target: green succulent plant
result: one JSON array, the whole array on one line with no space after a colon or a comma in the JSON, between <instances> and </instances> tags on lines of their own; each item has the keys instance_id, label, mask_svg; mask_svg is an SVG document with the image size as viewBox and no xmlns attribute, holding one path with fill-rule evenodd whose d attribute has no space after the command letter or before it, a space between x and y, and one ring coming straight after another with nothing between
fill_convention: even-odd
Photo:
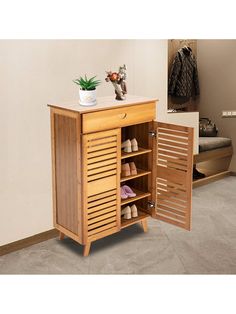
<instances>
[{"instance_id":1,"label":"green succulent plant","mask_svg":"<svg viewBox=\"0 0 236 314\"><path fill-rule=\"evenodd\" d=\"M84 78L80 77L79 79L73 80L73 82L80 86L81 89L84 90L95 90L98 85L100 85L101 81L99 80L95 80L96 76L92 77L93 78L88 79L86 75L85 76Z\"/></svg>"}]
</instances>

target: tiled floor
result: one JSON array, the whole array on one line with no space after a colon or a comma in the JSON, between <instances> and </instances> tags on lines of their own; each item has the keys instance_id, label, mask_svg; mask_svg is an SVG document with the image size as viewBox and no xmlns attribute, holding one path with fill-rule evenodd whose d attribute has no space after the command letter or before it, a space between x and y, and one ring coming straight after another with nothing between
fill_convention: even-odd
<instances>
[{"instance_id":1,"label":"tiled floor","mask_svg":"<svg viewBox=\"0 0 236 314\"><path fill-rule=\"evenodd\" d=\"M229 177L193 190L193 207L192 228L190 232L149 218L149 231L145 235L139 225L135 225L109 237L100 240L92 244L90 255L86 258L82 257L82 247L69 239L62 241L55 239L50 240L10 254L0 257L0 274L7 274L236 274L236 177Z\"/></svg>"}]
</instances>

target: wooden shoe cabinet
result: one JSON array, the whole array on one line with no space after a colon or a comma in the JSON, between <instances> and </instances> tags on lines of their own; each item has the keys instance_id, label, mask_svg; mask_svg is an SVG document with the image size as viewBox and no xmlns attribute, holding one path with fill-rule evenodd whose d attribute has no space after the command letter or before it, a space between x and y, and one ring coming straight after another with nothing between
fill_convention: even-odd
<instances>
[{"instance_id":1,"label":"wooden shoe cabinet","mask_svg":"<svg viewBox=\"0 0 236 314\"><path fill-rule=\"evenodd\" d=\"M147 232L147 218L151 217L190 230L193 150L193 129L188 127L163 123L156 121L156 99L132 96L127 96L126 101L117 101L110 97L99 98L97 106L91 107L85 107L75 104L50 104L51 120L52 163L53 183L53 211L54 225L60 232L60 240L66 235L84 246L84 257L89 254L90 246L92 242L117 232L136 223L141 223L143 230ZM137 175L126 177L121 177L121 163L134 161L137 168ZM138 217L126 220L121 217L121 207L134 204L138 207ZM137 138L139 151L128 153L121 152L121 143L127 139ZM136 194L136 197L121 200L120 193L120 187L123 183L129 185Z\"/></svg>"}]
</instances>

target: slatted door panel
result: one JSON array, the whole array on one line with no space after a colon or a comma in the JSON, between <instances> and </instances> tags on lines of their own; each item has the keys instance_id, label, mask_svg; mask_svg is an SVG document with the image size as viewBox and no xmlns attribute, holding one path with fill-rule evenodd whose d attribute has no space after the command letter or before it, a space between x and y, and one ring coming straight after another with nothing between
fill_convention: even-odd
<instances>
[{"instance_id":1,"label":"slatted door panel","mask_svg":"<svg viewBox=\"0 0 236 314\"><path fill-rule=\"evenodd\" d=\"M120 129L106 131L83 135L83 146L84 196L85 237L88 240L94 240L118 231L120 227L120 153L121 149L120 145L121 141Z\"/></svg>"},{"instance_id":2,"label":"slatted door panel","mask_svg":"<svg viewBox=\"0 0 236 314\"><path fill-rule=\"evenodd\" d=\"M156 206L156 218L183 228L190 230L191 220L192 188L193 147L193 128L182 126L158 122L156 124L157 130L157 167L156 171L157 175Z\"/></svg>"}]
</instances>

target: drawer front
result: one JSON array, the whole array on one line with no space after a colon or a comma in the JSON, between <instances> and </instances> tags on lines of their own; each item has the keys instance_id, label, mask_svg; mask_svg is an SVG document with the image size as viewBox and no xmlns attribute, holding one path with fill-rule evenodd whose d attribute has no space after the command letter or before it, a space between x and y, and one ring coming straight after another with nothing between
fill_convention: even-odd
<instances>
[{"instance_id":1,"label":"drawer front","mask_svg":"<svg viewBox=\"0 0 236 314\"><path fill-rule=\"evenodd\" d=\"M87 133L105 130L136 124L142 123L154 120L156 115L156 107L155 102L151 103L136 105L132 106L113 109L104 110L96 112L83 114L82 119L82 125L83 133Z\"/></svg>"}]
</instances>

